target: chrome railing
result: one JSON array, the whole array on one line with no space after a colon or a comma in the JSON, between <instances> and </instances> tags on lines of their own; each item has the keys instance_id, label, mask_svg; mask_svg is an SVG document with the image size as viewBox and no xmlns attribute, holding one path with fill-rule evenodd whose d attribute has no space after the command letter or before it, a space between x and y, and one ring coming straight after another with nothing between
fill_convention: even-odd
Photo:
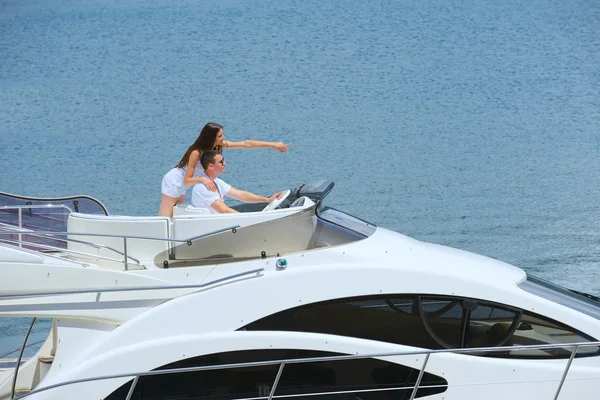
<instances>
[{"instance_id":1,"label":"chrome railing","mask_svg":"<svg viewBox=\"0 0 600 400\"><path fill-rule=\"evenodd\" d=\"M252 399L271 400L275 398L282 398L300 396L318 396L334 394L343 394L398 390L411 390L410 400L414 399L419 389L447 387L452 385L420 385L421 381L431 356L450 353L457 354L469 354L474 353L478 355L506 351L548 350L558 348L572 348L570 356L565 366L553 399L557 400L572 364L572 362L580 348L600 346L600 342L581 342L574 343L493 347L461 349L422 350L412 351L379 353L288 359L266 361L179 368L161 370L145 371L107 375L71 380L50 385L33 390L18 397L15 399L22 399L35 394L61 387L82 383L121 378L133 378L126 400L130 400L140 377L195 372L201 371L233 369L278 365L279 369L268 396L259 396ZM420 368L418 377L413 386L405 386L381 389L382 388L320 392L314 392L290 395L274 395L276 391L281 376L286 365L293 364L315 363L333 361L346 361L360 359L377 358L397 356L415 356L418 355L426 355ZM596 378L579 378L582 379L596 379L600 381L600 375ZM527 381L518 381L519 385Z\"/></svg>"},{"instance_id":2,"label":"chrome railing","mask_svg":"<svg viewBox=\"0 0 600 400\"><path fill-rule=\"evenodd\" d=\"M35 205L32 204L28 205L4 206L0 206L0 211L9 210L17 210L17 226L19 229L23 229L23 209L27 209L31 211L33 209L63 209L67 210L67 214L72 213L72 210L68 207L62 204L58 205L54 204L40 205ZM29 233L22 231L13 232L19 234L19 242L22 242L22 235ZM20 248L25 243L19 243ZM24 242L28 244L30 243Z\"/></svg>"},{"instance_id":3,"label":"chrome railing","mask_svg":"<svg viewBox=\"0 0 600 400\"><path fill-rule=\"evenodd\" d=\"M0 355L0 361L6 358L10 355L18 352L21 350L21 346L17 348L13 349L5 353ZM43 343L45 340L46 339L38 341L31 343L25 346L25 349L29 348L36 345Z\"/></svg>"},{"instance_id":4,"label":"chrome railing","mask_svg":"<svg viewBox=\"0 0 600 400\"><path fill-rule=\"evenodd\" d=\"M64 241L71 241L77 243L81 243L104 248L115 252L123 256L123 260L118 260L93 254L94 258L106 259L123 263L125 270L128 270L129 259L133 259L140 266L140 261L127 255L127 239L163 241L173 243L185 243L190 247L195 239L196 240L204 238L230 230L235 233L237 228L241 225L233 225L228 227L223 228L203 234L184 239L166 238L153 237L129 235L89 233L85 232L64 232L17 230L0 230L0 235L8 235L19 234L19 238L23 234L51 238ZM99 237L118 238L123 239L123 253L111 247L99 244L72 239L68 237L62 238L62 236L78 236ZM80 255L91 256L90 254L75 251L41 244L41 248L48 248L62 252ZM40 245L35 243L24 241L21 238L17 241L6 239L1 240L18 244L20 248L24 244L33 247ZM59 236L59 238L54 238L54 236Z\"/></svg>"},{"instance_id":5,"label":"chrome railing","mask_svg":"<svg viewBox=\"0 0 600 400\"><path fill-rule=\"evenodd\" d=\"M255 269L230 275L211 281L199 284L175 285L147 286L113 288L99 288L75 290L49 291L45 292L22 292L6 294L0 294L0 299L15 298L21 298L45 296L66 295L75 294L98 293L118 292L139 291L178 289L191 289L202 288L218 284L244 276L264 272L264 267Z\"/></svg>"},{"instance_id":6,"label":"chrome railing","mask_svg":"<svg viewBox=\"0 0 600 400\"><path fill-rule=\"evenodd\" d=\"M0 206L0 211L9 210L16 210L18 215L19 227L22 227L23 215L23 209L29 210L30 216L34 216L31 210L36 209L63 209L67 210L69 214L73 212L71 208L63 204L30 204L26 205L10 205ZM49 218L49 215L41 215L43 216L36 215L39 217Z\"/></svg>"},{"instance_id":7,"label":"chrome railing","mask_svg":"<svg viewBox=\"0 0 600 400\"><path fill-rule=\"evenodd\" d=\"M55 246L46 245L39 243L24 241L20 241L9 239L2 239L2 242L13 244L18 244L20 248L22 244L26 244L30 248L42 249L54 251L59 251L62 253L85 256L89 257L90 253L81 252L70 249L66 249L58 248ZM109 246L83 241L68 239L70 240L62 239L54 239L58 241L69 242L69 241L87 245L97 249L105 249L117 253L125 258L125 254ZM94 254L93 256L95 259L99 259L121 263L123 263L123 260ZM136 266L143 267L139 259L129 256L127 256L128 259L134 261ZM48 235L35 235L41 237L48 237ZM129 265L134 263L128 262ZM36 234L26 233L32 235Z\"/></svg>"},{"instance_id":8,"label":"chrome railing","mask_svg":"<svg viewBox=\"0 0 600 400\"><path fill-rule=\"evenodd\" d=\"M18 374L23 354L33 327L37 319L36 317L33 317L27 332L16 363L15 370L13 377L12 385L11 390L11 399L14 398Z\"/></svg>"}]
</instances>

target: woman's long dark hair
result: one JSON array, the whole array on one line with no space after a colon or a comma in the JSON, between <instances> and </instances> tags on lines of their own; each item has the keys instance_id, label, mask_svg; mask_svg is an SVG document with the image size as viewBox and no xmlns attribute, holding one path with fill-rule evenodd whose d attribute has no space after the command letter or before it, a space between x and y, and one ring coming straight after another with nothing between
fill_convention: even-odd
<instances>
[{"instance_id":1,"label":"woman's long dark hair","mask_svg":"<svg viewBox=\"0 0 600 400\"><path fill-rule=\"evenodd\" d=\"M186 166L192 151L197 150L201 153L207 150L215 150L220 152L222 146L218 145L213 147L219 130L224 129L221 125L216 123L210 122L205 125L202 129L199 136L196 140L188 149L184 155L181 160L176 166L178 168L182 168Z\"/></svg>"}]
</instances>

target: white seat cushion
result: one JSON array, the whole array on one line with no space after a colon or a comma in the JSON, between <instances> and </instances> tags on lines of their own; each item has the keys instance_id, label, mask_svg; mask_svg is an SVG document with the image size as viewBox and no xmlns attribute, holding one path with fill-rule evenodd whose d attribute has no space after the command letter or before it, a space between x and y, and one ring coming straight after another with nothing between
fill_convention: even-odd
<instances>
[{"instance_id":1,"label":"white seat cushion","mask_svg":"<svg viewBox=\"0 0 600 400\"><path fill-rule=\"evenodd\" d=\"M186 213L195 214L211 214L210 210L206 208L201 208L195 207L191 205L188 205L185 209Z\"/></svg>"},{"instance_id":2,"label":"white seat cushion","mask_svg":"<svg viewBox=\"0 0 600 400\"><path fill-rule=\"evenodd\" d=\"M165 239L166 240L127 239L127 254L142 261L153 260L158 255L162 253L161 257L168 259L169 242L171 221L170 217L152 216L111 216L71 213L68 218L68 232L148 237ZM123 239L118 237L73 235L68 238L109 246L121 252L124 252ZM98 249L76 242L68 242L68 249L95 255L99 255L112 258L121 258L118 254L105 248Z\"/></svg>"}]
</instances>

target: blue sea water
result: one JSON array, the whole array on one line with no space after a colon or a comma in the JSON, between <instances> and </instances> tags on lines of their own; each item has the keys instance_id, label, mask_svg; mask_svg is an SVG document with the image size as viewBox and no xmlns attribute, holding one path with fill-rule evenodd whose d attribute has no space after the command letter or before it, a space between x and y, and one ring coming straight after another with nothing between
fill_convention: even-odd
<instances>
[{"instance_id":1,"label":"blue sea water","mask_svg":"<svg viewBox=\"0 0 600 400\"><path fill-rule=\"evenodd\" d=\"M228 151L226 180L236 187L267 195L306 182L328 177L337 183L327 203L377 224L420 239L469 250L506 261L546 279L577 290L600 295L600 3L593 0L530 0L343 1L145 0L0 0L0 191L43 197L84 194L99 198L113 214L156 214L162 176L178 161L207 121L221 122L228 140L258 139L293 143L286 155L270 150ZM23 323L0 318L0 349L7 347L27 328Z\"/></svg>"}]
</instances>

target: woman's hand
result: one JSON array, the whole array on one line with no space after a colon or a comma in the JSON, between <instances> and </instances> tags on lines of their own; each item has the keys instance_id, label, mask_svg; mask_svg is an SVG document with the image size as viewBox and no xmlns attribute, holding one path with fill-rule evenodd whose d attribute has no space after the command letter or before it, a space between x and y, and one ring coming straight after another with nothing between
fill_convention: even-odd
<instances>
[{"instance_id":1,"label":"woman's hand","mask_svg":"<svg viewBox=\"0 0 600 400\"><path fill-rule=\"evenodd\" d=\"M273 148L278 151L284 153L288 151L288 146L290 146L290 144L285 144L282 142L276 142L278 143L273 143Z\"/></svg>"},{"instance_id":2,"label":"woman's hand","mask_svg":"<svg viewBox=\"0 0 600 400\"><path fill-rule=\"evenodd\" d=\"M213 192L217 190L216 184L211 180L205 177L201 177L199 178L198 178L200 183L204 184L208 190L213 191Z\"/></svg>"}]
</instances>

